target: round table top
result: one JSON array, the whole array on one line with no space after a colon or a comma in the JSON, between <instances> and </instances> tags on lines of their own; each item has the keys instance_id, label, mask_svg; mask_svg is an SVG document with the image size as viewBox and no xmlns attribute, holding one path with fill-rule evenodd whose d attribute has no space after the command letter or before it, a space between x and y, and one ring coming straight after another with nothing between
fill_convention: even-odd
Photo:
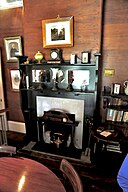
<instances>
[{"instance_id":1,"label":"round table top","mask_svg":"<svg viewBox=\"0 0 128 192\"><path fill-rule=\"evenodd\" d=\"M2 157L1 157L0 160L0 192L65 192L64 186L62 184L58 177L50 170L45 166L33 160L25 158Z\"/></svg>"}]
</instances>

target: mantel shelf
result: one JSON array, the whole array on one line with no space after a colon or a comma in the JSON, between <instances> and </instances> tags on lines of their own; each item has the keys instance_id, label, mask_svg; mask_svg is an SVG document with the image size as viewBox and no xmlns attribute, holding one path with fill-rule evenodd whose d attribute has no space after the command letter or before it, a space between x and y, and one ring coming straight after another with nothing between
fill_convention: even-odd
<instances>
[{"instance_id":1,"label":"mantel shelf","mask_svg":"<svg viewBox=\"0 0 128 192\"><path fill-rule=\"evenodd\" d=\"M49 66L49 67L53 66L51 67L56 66L58 67L63 66L72 66L70 67L77 66L96 66L96 63L92 63L82 64L83 63L70 64L69 60L68 62L64 62L60 64L55 64L57 63L53 64L55 63L51 64L50 64L46 62L42 63L44 62L40 63L30 63L26 64L22 63L19 65L24 66L22 65L29 66Z\"/></svg>"},{"instance_id":2,"label":"mantel shelf","mask_svg":"<svg viewBox=\"0 0 128 192\"><path fill-rule=\"evenodd\" d=\"M34 88L27 88L29 89L26 88L22 88L19 90L24 91L40 91L42 93L48 93L59 94L57 95L65 93L69 94L72 94L76 96L78 95L93 94L96 92L94 90L90 91L87 91L83 92L85 91L76 90L72 91L68 91L64 89L59 89L56 91L51 90L53 89L48 89Z\"/></svg>"}]
</instances>

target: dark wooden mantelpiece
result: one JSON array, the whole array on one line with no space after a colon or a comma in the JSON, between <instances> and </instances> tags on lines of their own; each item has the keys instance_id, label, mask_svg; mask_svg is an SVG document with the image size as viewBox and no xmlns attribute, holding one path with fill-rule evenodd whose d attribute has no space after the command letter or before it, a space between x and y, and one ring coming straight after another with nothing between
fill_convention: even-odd
<instances>
[{"instance_id":1,"label":"dark wooden mantelpiece","mask_svg":"<svg viewBox=\"0 0 128 192\"><path fill-rule=\"evenodd\" d=\"M21 103L21 107L25 121L26 129L26 137L28 142L34 142L38 143L39 141L39 133L37 113L36 106L36 98L37 96L41 96L59 98L66 98L84 100L84 117L83 123L84 121L83 130L83 145L82 150L84 151L87 146L89 137L88 133L89 131L87 126L86 128L86 118L93 118L94 116L94 112L96 112L97 100L98 79L99 59L99 55L96 55L96 61L95 63L83 64L77 64L71 65L69 62L60 64L51 64L53 65L44 63L40 64L34 63L24 64L23 62L19 62L19 68L21 73L20 94ZM38 70L51 70L51 68L57 68L63 71L64 72L64 78L68 78L65 75L66 73L67 75L67 71L89 71L89 85L86 86L87 89L83 90L80 88L75 89L71 90L68 89L68 83L65 88L63 85L64 84L59 82L58 86L59 88L55 91L52 90L53 82L42 82L40 85L40 82L34 82L33 79L33 71ZM27 76L27 80L26 82L26 78Z\"/></svg>"}]
</instances>

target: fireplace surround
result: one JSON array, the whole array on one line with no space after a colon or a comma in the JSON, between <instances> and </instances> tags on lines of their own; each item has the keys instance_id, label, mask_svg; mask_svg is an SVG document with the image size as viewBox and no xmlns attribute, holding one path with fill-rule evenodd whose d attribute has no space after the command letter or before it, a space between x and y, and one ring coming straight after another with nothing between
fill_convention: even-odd
<instances>
[{"instance_id":1,"label":"fireplace surround","mask_svg":"<svg viewBox=\"0 0 128 192\"><path fill-rule=\"evenodd\" d=\"M41 64L34 63L24 64L21 58L19 60L19 67L21 76L20 89L21 108L23 113L24 118L26 127L26 139L27 143L32 142L32 150L41 151L51 154L56 150L56 154L64 156L70 156L73 158L81 158L81 153L85 151L88 146L89 134L89 128L86 122L86 118L96 119L97 110L98 102L97 98L98 94L98 76L99 54L95 56L96 58L94 63L84 64L77 64L71 65L70 63L54 64L47 64L46 62ZM48 122L44 119L44 115L49 111L60 112L66 115L74 115L74 120L71 124L67 126L71 132L66 135L66 142L63 142L64 138L64 133L59 131L55 128L57 124L56 122ZM57 73L62 74L53 80L51 68L57 68ZM63 130L64 128L66 118L63 118L64 122L58 123ZM51 123L52 125L53 123L55 132L53 133L48 127ZM69 74L72 70L72 82L69 81ZM40 74L40 71L43 72L43 77L38 79L38 74ZM65 150L63 150L63 143L65 146ZM45 130L47 126L49 130ZM70 86L73 89L69 89ZM78 154L73 156L72 154Z\"/></svg>"}]
</instances>

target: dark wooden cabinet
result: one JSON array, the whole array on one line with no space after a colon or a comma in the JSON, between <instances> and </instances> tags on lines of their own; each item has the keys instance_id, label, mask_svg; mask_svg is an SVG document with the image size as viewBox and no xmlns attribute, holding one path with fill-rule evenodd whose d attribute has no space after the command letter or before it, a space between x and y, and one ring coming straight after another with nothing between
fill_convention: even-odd
<instances>
[{"instance_id":1,"label":"dark wooden cabinet","mask_svg":"<svg viewBox=\"0 0 128 192\"><path fill-rule=\"evenodd\" d=\"M49 97L58 98L64 98L80 100L84 100L84 111L83 122L82 145L82 150L85 150L88 142L89 133L86 121L86 118L91 118L92 120L96 111L97 101L98 78L99 60L99 55L95 55L96 58L95 63L84 64L78 63L80 64L71 64L68 62L60 64L48 64L45 62L40 64L36 63L32 63L26 64L19 58L19 68L21 76L20 88L21 108L24 116L26 128L26 137L28 141L33 141L37 142L40 140L39 135L38 119L37 108L37 96ZM55 82L53 71L52 69L56 69L58 71L56 78Z\"/></svg>"}]
</instances>

